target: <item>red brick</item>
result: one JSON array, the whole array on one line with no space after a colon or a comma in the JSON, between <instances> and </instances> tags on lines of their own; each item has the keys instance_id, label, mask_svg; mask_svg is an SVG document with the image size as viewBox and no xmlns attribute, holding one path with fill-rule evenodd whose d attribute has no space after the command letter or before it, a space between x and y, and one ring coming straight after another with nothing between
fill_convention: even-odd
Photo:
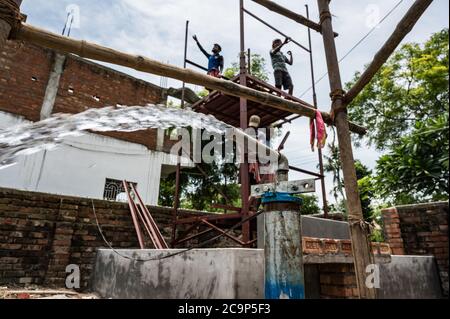
<instances>
[{"instance_id":1,"label":"red brick","mask_svg":"<svg viewBox=\"0 0 450 319\"><path fill-rule=\"evenodd\" d=\"M323 253L328 254L335 254L339 252L339 241L337 240L325 239L322 241Z\"/></svg>"},{"instance_id":2,"label":"red brick","mask_svg":"<svg viewBox=\"0 0 450 319\"><path fill-rule=\"evenodd\" d=\"M321 254L322 252L322 243L320 239L316 238L303 237L302 239L303 243L302 244L303 248L303 252L306 254Z\"/></svg>"}]
</instances>

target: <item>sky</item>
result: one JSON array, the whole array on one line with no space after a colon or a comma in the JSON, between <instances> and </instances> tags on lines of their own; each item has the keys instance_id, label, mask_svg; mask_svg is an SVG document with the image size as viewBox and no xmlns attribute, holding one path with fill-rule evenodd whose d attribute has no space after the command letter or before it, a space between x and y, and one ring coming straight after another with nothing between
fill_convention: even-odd
<instances>
[{"instance_id":1,"label":"sky","mask_svg":"<svg viewBox=\"0 0 450 319\"><path fill-rule=\"evenodd\" d=\"M70 36L77 39L82 39L134 54L144 55L153 59L179 66L183 66L184 41L186 20L190 22L188 58L206 66L207 61L197 48L191 37L195 33L208 51L216 41L222 45L226 67L237 61L239 50L239 0L23 0L21 11L28 15L28 23L61 34L68 12L74 9L80 19L75 19ZM339 33L336 43L339 58L343 56L401 0L339 0L331 1L334 30ZM340 64L342 82L346 83L352 79L355 72L363 70L393 31L396 25L412 4L414 0L403 0L395 11L359 46ZM292 165L316 171L317 154L310 151L308 119L300 119L285 127L285 131L291 131L291 136L286 145L286 152ZM422 18L403 42L424 42L434 33L449 26L449 0L435 0ZM245 45L253 52L261 55L267 60L267 72L272 73L269 54L272 40L280 36L247 15L245 21L246 38ZM248 0L244 0L246 8L307 47L308 41L306 28ZM309 55L291 43L285 50L291 50L294 55L294 65L289 68L295 87L294 95L299 96L311 87ZM322 38L317 32L312 31L312 42L316 80L326 73L326 64ZM296 1L276 0L277 3L301 14L305 14L305 5L309 5L311 20L318 21L317 1L313 0ZM364 145L354 151L355 157L372 169L381 154ZM317 86L319 108L323 111L330 111L329 79L325 77ZM109 66L158 85L162 82L159 77L116 66ZM168 86L181 87L181 82L168 79ZM301 97L307 102L312 103L311 91ZM332 189L332 176L327 176L327 191ZM291 179L305 178L302 174L291 173ZM197 91L202 88L191 87Z\"/></svg>"}]
</instances>

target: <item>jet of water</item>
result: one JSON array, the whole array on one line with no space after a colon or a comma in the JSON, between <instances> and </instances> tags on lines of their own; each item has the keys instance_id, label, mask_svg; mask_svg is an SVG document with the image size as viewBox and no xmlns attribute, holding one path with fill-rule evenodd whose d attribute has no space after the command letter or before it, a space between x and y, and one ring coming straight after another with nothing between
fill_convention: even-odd
<instances>
[{"instance_id":1,"label":"jet of water","mask_svg":"<svg viewBox=\"0 0 450 319\"><path fill-rule=\"evenodd\" d=\"M172 128L191 127L197 129L204 129L212 133L225 134L227 129L232 127L210 115L206 115L187 109L168 108L161 105L146 105L148 106L114 107L108 107L96 109L90 109L84 112L76 114L56 114L46 120L25 124L21 124L11 128L0 131L0 169L14 165L18 156L34 154L42 150L52 149L61 144L66 137L73 136L81 136L89 131L100 132L116 131L131 132L154 128L167 129Z\"/></svg>"}]
</instances>

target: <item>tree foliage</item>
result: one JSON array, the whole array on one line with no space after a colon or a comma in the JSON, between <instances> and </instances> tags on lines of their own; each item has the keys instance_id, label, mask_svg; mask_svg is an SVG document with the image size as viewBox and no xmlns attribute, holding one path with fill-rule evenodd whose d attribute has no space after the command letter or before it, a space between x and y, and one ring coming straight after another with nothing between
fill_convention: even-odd
<instances>
[{"instance_id":1,"label":"tree foliage","mask_svg":"<svg viewBox=\"0 0 450 319\"><path fill-rule=\"evenodd\" d=\"M449 175L449 138L448 113L444 113L434 119L428 119L422 123L418 122L415 127L413 133L400 139L399 145L393 148L388 154L381 157L377 163L377 188L381 197L390 198L397 204L407 204L419 200L439 200L448 199Z\"/></svg>"},{"instance_id":2,"label":"tree foliage","mask_svg":"<svg viewBox=\"0 0 450 319\"><path fill-rule=\"evenodd\" d=\"M315 215L320 214L321 210L319 206L318 196L314 195L309 195L301 194L297 196L300 197L303 201L301 207L301 214L304 215Z\"/></svg>"},{"instance_id":3,"label":"tree foliage","mask_svg":"<svg viewBox=\"0 0 450 319\"><path fill-rule=\"evenodd\" d=\"M377 161L376 177L371 181L373 190L365 195L370 196L377 196L384 201L393 204L404 204L430 200L448 199L449 162L448 158L449 132L448 123L449 101L449 78L448 74L449 54L448 28L432 35L424 44L410 43L403 45L387 62L368 85L349 107L349 113L352 120L359 122L368 128L368 144L387 153ZM360 180L360 190L363 185L369 189L369 180ZM351 88L354 81L346 85ZM356 73L355 80L360 75Z\"/></svg>"},{"instance_id":4,"label":"tree foliage","mask_svg":"<svg viewBox=\"0 0 450 319\"><path fill-rule=\"evenodd\" d=\"M416 123L436 118L443 113L449 111L448 68L449 59L448 40L448 29L444 29L431 37L425 44L409 43L404 45L397 51L393 55L381 69L370 83L352 103L349 108L349 116L353 121L362 123L368 130L369 143L381 151L400 145L405 134L409 134L414 130ZM348 89L352 86L361 73L357 73L354 80L346 85Z\"/></svg>"},{"instance_id":5,"label":"tree foliage","mask_svg":"<svg viewBox=\"0 0 450 319\"><path fill-rule=\"evenodd\" d=\"M251 54L251 63L250 74L263 81L267 82L269 79L268 72L266 69L266 63L265 58L258 54ZM227 68L224 73L224 76L231 79L238 75L240 71L240 65L238 62L234 62L231 67ZM246 55L246 61L247 59L247 52Z\"/></svg>"}]
</instances>

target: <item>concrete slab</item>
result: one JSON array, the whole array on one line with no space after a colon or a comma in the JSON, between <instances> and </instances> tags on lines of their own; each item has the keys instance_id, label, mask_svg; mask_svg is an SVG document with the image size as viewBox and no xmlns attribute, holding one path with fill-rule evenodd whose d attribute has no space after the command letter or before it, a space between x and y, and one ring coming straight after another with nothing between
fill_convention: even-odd
<instances>
[{"instance_id":1,"label":"concrete slab","mask_svg":"<svg viewBox=\"0 0 450 319\"><path fill-rule=\"evenodd\" d=\"M430 256L391 256L391 263L384 264L380 265L380 280L379 299L440 299L442 296L440 281L434 257Z\"/></svg>"},{"instance_id":2,"label":"concrete slab","mask_svg":"<svg viewBox=\"0 0 450 319\"><path fill-rule=\"evenodd\" d=\"M263 283L264 277L263 251L251 249L197 249L166 259L155 261L140 262L134 259L144 260L168 255L181 250L118 250L120 256L111 250L99 249L97 255L97 259L92 280L93 291L97 293L104 298L138 299L264 299Z\"/></svg>"},{"instance_id":3,"label":"concrete slab","mask_svg":"<svg viewBox=\"0 0 450 319\"><path fill-rule=\"evenodd\" d=\"M111 250L99 249L97 255L97 259L91 285L93 292L104 298L123 299L264 299L264 251L260 249L196 249L164 260L141 262L134 259L145 260L165 256L182 250L118 250L120 255ZM380 256L376 260L380 268L380 280L379 299L437 299L442 298L439 278L434 257L412 256ZM317 272L317 265L325 262L333 264L353 262L351 257L339 255L304 255L305 268L306 298L311 299L319 298L320 294L319 274Z\"/></svg>"}]
</instances>

